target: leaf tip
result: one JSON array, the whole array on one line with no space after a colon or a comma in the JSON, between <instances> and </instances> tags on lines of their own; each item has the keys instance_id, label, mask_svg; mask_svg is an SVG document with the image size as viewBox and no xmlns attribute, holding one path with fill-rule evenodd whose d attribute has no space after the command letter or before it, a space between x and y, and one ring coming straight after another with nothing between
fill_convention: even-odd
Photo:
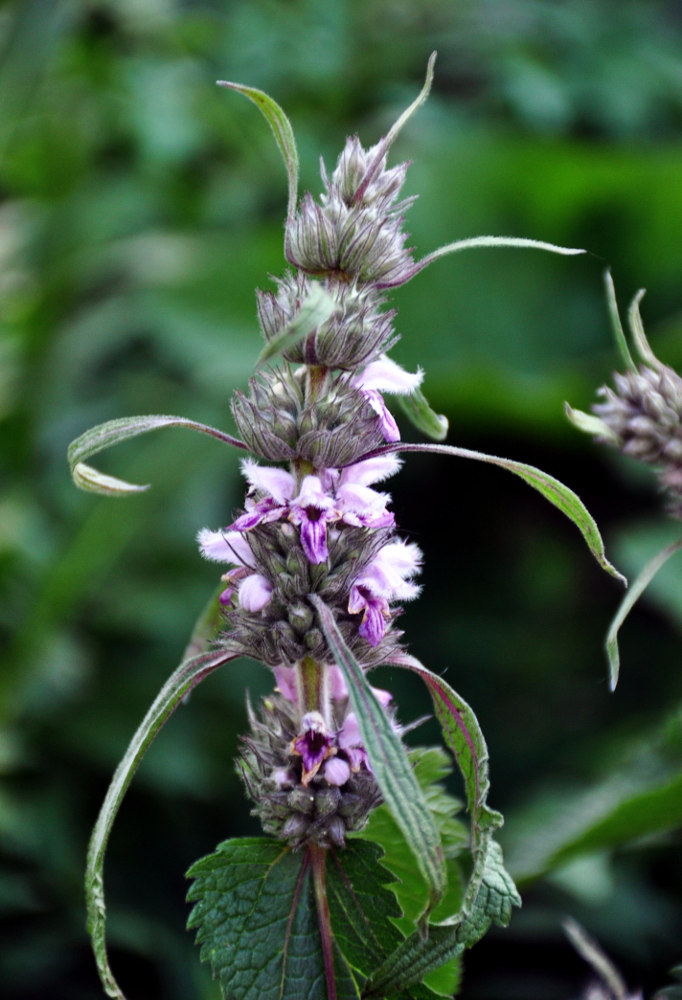
<instances>
[{"instance_id":1,"label":"leaf tip","mask_svg":"<svg viewBox=\"0 0 682 1000\"><path fill-rule=\"evenodd\" d=\"M72 477L76 486L85 491L113 497L128 495L145 491L149 488L149 484L143 485L136 485L102 473L83 462L77 462L72 470Z\"/></svg>"}]
</instances>

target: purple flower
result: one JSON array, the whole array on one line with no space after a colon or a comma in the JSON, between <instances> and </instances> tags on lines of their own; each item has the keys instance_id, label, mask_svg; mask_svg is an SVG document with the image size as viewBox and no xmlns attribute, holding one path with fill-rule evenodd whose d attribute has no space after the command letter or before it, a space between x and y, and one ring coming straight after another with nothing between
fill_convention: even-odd
<instances>
[{"instance_id":1,"label":"purple flower","mask_svg":"<svg viewBox=\"0 0 682 1000\"><path fill-rule=\"evenodd\" d=\"M358 632L374 647L379 645L385 633L386 622L390 616L389 600L409 600L417 596L420 588L409 579L418 572L421 562L421 552L415 544L396 541L382 547L375 558L358 577L351 588L347 610L352 614L363 612L363 616Z\"/></svg>"},{"instance_id":2,"label":"purple flower","mask_svg":"<svg viewBox=\"0 0 682 1000\"><path fill-rule=\"evenodd\" d=\"M326 523L339 519L339 512L335 509L333 499L323 491L319 476L309 475L304 478L299 494L290 504L289 520L296 525L300 525L301 544L308 559L312 564L323 563L328 557Z\"/></svg>"},{"instance_id":3,"label":"purple flower","mask_svg":"<svg viewBox=\"0 0 682 1000\"><path fill-rule=\"evenodd\" d=\"M292 741L291 753L302 757L302 784L306 786L319 770L322 764L327 758L336 753L327 725L322 715L316 711L305 713L301 721L301 729L299 735Z\"/></svg>"},{"instance_id":4,"label":"purple flower","mask_svg":"<svg viewBox=\"0 0 682 1000\"><path fill-rule=\"evenodd\" d=\"M334 469L320 470L319 475L309 475L304 478L297 496L295 477L286 470L276 467L261 466L249 458L242 463L242 469L253 491L268 494L255 501L252 496L247 497L245 513L236 519L226 530L233 532L247 532L257 525L286 518L300 528L300 540L305 553L311 563L318 564L328 559L327 524L339 521L349 526L374 528L391 527L394 523L394 515L386 509L391 495L371 490L368 484L393 474L401 465L393 455L370 460L339 470Z\"/></svg>"}]
</instances>

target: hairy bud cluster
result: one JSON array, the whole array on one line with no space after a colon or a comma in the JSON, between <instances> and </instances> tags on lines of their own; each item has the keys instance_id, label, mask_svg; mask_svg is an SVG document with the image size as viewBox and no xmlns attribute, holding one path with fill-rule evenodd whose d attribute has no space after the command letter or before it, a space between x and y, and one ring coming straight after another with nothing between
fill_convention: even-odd
<instances>
[{"instance_id":1,"label":"hairy bud cluster","mask_svg":"<svg viewBox=\"0 0 682 1000\"><path fill-rule=\"evenodd\" d=\"M393 331L394 310L381 312L385 298L370 285L345 284L328 279L323 285L336 301L336 307L329 319L314 330L309 336L283 354L288 361L344 369L352 371L373 360L392 347L398 338ZM305 275L288 273L278 281L276 294L257 292L259 320L266 340L272 341L297 314L311 287L311 280Z\"/></svg>"},{"instance_id":2,"label":"hairy bud cluster","mask_svg":"<svg viewBox=\"0 0 682 1000\"><path fill-rule=\"evenodd\" d=\"M254 453L270 461L306 461L316 468L333 468L351 465L368 452L386 443L374 411L363 392L352 385L350 373L338 373L328 378L325 395L311 399L307 388L304 370L295 373L285 368L275 372L261 372L249 382L249 396L236 391L232 403L233 416L243 440Z\"/></svg>"},{"instance_id":3,"label":"hairy bud cluster","mask_svg":"<svg viewBox=\"0 0 682 1000\"><path fill-rule=\"evenodd\" d=\"M381 144L365 151L356 137L348 140L330 180L322 165L322 177L325 189L318 203L307 193L302 200L298 213L287 223L286 254L290 263L310 274L336 274L347 280L373 284L379 287L392 287L407 282L414 272L414 263L410 250L404 247L407 234L402 231L403 215L414 199L410 198L394 204L404 182L408 164L405 163L386 171L386 156L381 151Z\"/></svg>"},{"instance_id":4,"label":"hairy bud cluster","mask_svg":"<svg viewBox=\"0 0 682 1000\"><path fill-rule=\"evenodd\" d=\"M278 693L261 701L259 716L249 707L250 734L242 738L242 752L236 764L255 806L252 813L258 816L266 833L284 840L294 847L313 842L322 846L343 846L348 832L362 830L372 809L381 802L381 797L376 781L364 761L358 761L351 746L344 750L342 737L325 732L318 720L307 720L303 725L294 705ZM305 754L297 748L310 732L305 726L317 723L321 732L313 731L310 740L320 744L317 756L327 755L323 763L333 762L341 773L351 773L343 785L335 784L333 767L328 768L329 776L321 766L311 776L306 770Z\"/></svg>"},{"instance_id":5,"label":"hairy bud cluster","mask_svg":"<svg viewBox=\"0 0 682 1000\"><path fill-rule=\"evenodd\" d=\"M648 464L658 466L658 476L661 486L668 494L670 515L682 520L682 379L670 368L662 364L655 368L643 365L636 371L632 370L614 375L615 390L605 386L598 390L604 401L593 406L593 410L614 436L603 439L619 446L623 453Z\"/></svg>"}]
</instances>

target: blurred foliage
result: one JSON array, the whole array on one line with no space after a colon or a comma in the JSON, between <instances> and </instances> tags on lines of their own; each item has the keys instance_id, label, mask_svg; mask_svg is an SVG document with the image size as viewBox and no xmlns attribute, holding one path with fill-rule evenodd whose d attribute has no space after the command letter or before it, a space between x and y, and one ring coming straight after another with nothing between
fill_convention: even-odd
<instances>
[{"instance_id":1,"label":"blurred foliage","mask_svg":"<svg viewBox=\"0 0 682 1000\"><path fill-rule=\"evenodd\" d=\"M425 390L433 406L450 418L450 441L538 464L577 490L602 526L611 556L631 574L658 545L653 483L624 461L599 451L563 421L563 399L585 409L615 363L600 275L610 263L621 303L645 285L644 321L658 356L682 367L679 223L682 213L682 18L678 4L651 0L459 0L18 0L0 5L0 476L0 625L7 649L0 674L0 850L0 979L10 1000L93 1000L101 995L85 936L81 882L87 838L110 775L149 702L179 659L195 618L215 583L215 569L199 560L193 538L198 528L223 524L240 501L237 456L179 430L132 442L106 458L110 472L155 485L146 495L112 502L79 494L69 483L65 458L67 442L97 421L137 413L172 412L231 429L227 398L246 381L260 349L253 290L281 271L286 179L269 131L249 103L214 86L215 78L237 79L271 92L297 129L304 187L319 191L318 155L331 166L348 132L371 144L418 91L430 50L439 49L434 93L397 142L393 156L412 159L407 193L420 193L408 223L418 255L455 238L487 233L519 235L590 248L593 255L571 260L522 251L482 250L440 261L393 296L403 340L394 353L399 362L426 368ZM679 819L681 566L671 564L668 588L653 587L623 630L621 686L609 696L600 643L621 594L594 565L574 529L512 476L439 457L415 456L392 486L399 523L425 550L424 596L403 619L413 651L474 705L491 747L493 804L507 811L508 854L526 880L524 908L504 933L491 935L468 956L463 984L466 997L568 998L579 992L585 972L560 933L561 915L572 912L647 994L664 985L682 939ZM256 832L232 767L247 686L255 695L270 683L262 667L242 662L208 681L173 720L139 771L113 837L107 867L113 966L130 999L217 996L185 932L184 871L223 838ZM408 679L382 672L410 712L429 711ZM436 739L426 724L417 739Z\"/></svg>"}]
</instances>

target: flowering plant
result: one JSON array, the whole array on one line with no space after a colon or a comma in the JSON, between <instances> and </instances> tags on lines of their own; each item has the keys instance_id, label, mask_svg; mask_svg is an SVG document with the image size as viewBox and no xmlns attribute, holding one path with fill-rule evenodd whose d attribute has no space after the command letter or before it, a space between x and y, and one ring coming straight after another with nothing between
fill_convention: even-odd
<instances>
[{"instance_id":1,"label":"flowering plant","mask_svg":"<svg viewBox=\"0 0 682 1000\"><path fill-rule=\"evenodd\" d=\"M243 509L220 529L202 528L197 536L202 556L225 567L215 594L198 622L183 662L167 681L142 721L112 781L91 839L87 871L89 926L102 983L110 997L123 998L106 953L103 861L110 830L133 773L158 731L192 688L218 668L244 654L271 669L275 688L256 708L248 704L249 727L237 765L266 836L227 841L191 868L192 927L225 997L425 998L455 993L461 952L479 940L492 923L506 925L520 900L494 836L503 818L488 805L488 753L473 710L448 684L407 652L397 625L399 603L417 597L421 552L398 536L388 493L376 487L398 471L402 452L433 452L495 464L518 475L574 521L600 564L614 576L595 523L577 496L554 478L527 464L444 444L448 422L431 409L421 389L422 372L408 373L387 356L397 337L385 290L403 285L440 256L472 247L519 246L570 254L582 252L527 239L484 237L447 244L416 262L406 243L402 217L413 199L398 200L408 164L388 168L386 158L399 131L428 95L433 75L433 55L422 92L377 145L365 150L357 138L349 139L330 177L322 167L324 192L317 202L308 193L298 202L298 157L292 127L281 108L262 91L227 82L259 106L271 126L288 172L289 195L283 251L292 270L276 281L275 293L258 293L258 315L266 343L247 393L237 392L231 407L240 438L176 415L130 417L100 425L74 441L68 455L76 485L106 495L127 495L145 489L98 472L86 462L107 446L163 426L187 427L256 456L241 461L248 488ZM439 783L451 766L440 748L407 751L392 693L369 686L367 674L381 663L409 670L425 682L448 749L462 774L469 826L456 817L458 806ZM397 394L407 415L432 443L405 443L384 397Z\"/></svg>"}]
</instances>

